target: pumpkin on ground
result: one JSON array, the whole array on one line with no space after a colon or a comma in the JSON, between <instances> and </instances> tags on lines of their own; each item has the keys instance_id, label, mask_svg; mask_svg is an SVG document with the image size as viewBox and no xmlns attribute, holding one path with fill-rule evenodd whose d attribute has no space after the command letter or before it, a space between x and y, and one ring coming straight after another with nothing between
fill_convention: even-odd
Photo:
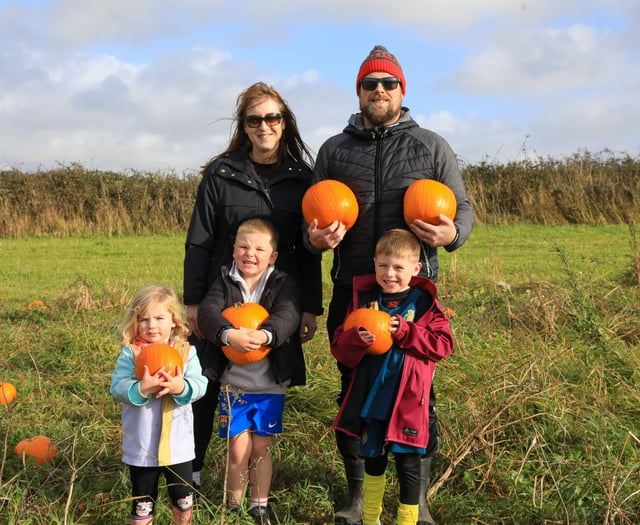
<instances>
[{"instance_id":1,"label":"pumpkin on ground","mask_svg":"<svg viewBox=\"0 0 640 525\"><path fill-rule=\"evenodd\" d=\"M176 349L166 344L158 343L154 343L143 347L135 359L135 375L138 380L142 379L144 372L144 365L148 367L150 375L154 375L159 370L163 367L172 375L176 375L178 366L184 369L184 363L181 355Z\"/></svg>"},{"instance_id":2,"label":"pumpkin on ground","mask_svg":"<svg viewBox=\"0 0 640 525\"><path fill-rule=\"evenodd\" d=\"M17 391L15 387L12 383L6 382L0 382L0 404L8 404L12 403L16 396Z\"/></svg>"},{"instance_id":3,"label":"pumpkin on ground","mask_svg":"<svg viewBox=\"0 0 640 525\"><path fill-rule=\"evenodd\" d=\"M257 303L249 302L245 303L236 303L222 311L222 316L230 322L236 328L259 329L264 321L269 317L269 313L264 307ZM244 352L236 350L229 346L222 346L223 352L228 359L237 364L246 364L259 361L268 355L272 348L263 345L257 349L250 352Z\"/></svg>"},{"instance_id":4,"label":"pumpkin on ground","mask_svg":"<svg viewBox=\"0 0 640 525\"><path fill-rule=\"evenodd\" d=\"M386 353L391 347L393 343L393 339L389 327L390 315L386 312L377 309L362 307L354 310L346 317L343 328L346 330L356 327L363 327L375 336L375 340L367 350L367 353L377 355Z\"/></svg>"},{"instance_id":5,"label":"pumpkin on ground","mask_svg":"<svg viewBox=\"0 0 640 525\"><path fill-rule=\"evenodd\" d=\"M57 452L56 448L48 437L42 435L38 435L23 440L18 443L14 449L15 453L21 456L27 456L32 458L41 465L51 461Z\"/></svg>"},{"instance_id":6,"label":"pumpkin on ground","mask_svg":"<svg viewBox=\"0 0 640 525\"><path fill-rule=\"evenodd\" d=\"M309 187L302 198L302 211L306 222L310 224L313 220L317 218L319 229L324 229L336 220L343 223L348 231L356 222L359 210L357 200L352 190L345 184L339 181L331 179L325 179Z\"/></svg>"},{"instance_id":7,"label":"pumpkin on ground","mask_svg":"<svg viewBox=\"0 0 640 525\"><path fill-rule=\"evenodd\" d=\"M431 224L436 225L440 224L440 213L453 220L455 217L457 204L455 196L452 190L447 186L435 180L427 179L422 179L413 182L405 191L403 204L404 208L404 218L407 225L410 225L414 220L418 219Z\"/></svg>"}]
</instances>

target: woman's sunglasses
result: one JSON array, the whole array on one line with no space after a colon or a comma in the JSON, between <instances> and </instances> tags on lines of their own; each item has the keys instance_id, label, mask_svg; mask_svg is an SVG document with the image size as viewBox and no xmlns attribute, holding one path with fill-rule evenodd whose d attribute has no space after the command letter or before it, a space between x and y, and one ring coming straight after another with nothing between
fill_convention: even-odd
<instances>
[{"instance_id":1,"label":"woman's sunglasses","mask_svg":"<svg viewBox=\"0 0 640 525\"><path fill-rule=\"evenodd\" d=\"M372 91L376 90L379 83L382 84L383 89L387 91L395 90L398 86L400 82L399 78L394 77L376 78L367 77L360 80L360 84L361 88L366 91Z\"/></svg>"},{"instance_id":2,"label":"woman's sunglasses","mask_svg":"<svg viewBox=\"0 0 640 525\"><path fill-rule=\"evenodd\" d=\"M261 126L262 120L270 127L274 127L279 125L283 119L283 115L279 113L271 113L273 114L268 114L263 117L256 115L245 115L244 120L245 124L250 128L257 128Z\"/></svg>"}]
</instances>

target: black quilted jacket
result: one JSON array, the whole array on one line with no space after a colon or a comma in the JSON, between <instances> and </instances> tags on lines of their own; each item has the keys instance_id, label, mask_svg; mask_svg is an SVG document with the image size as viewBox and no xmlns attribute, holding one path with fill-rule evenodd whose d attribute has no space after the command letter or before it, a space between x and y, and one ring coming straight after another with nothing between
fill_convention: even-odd
<instances>
[{"instance_id":1,"label":"black quilted jacket","mask_svg":"<svg viewBox=\"0 0 640 525\"><path fill-rule=\"evenodd\" d=\"M332 280L338 286L351 287L352 279L355 275L374 273L373 259L376 241L383 232L392 228L408 229L403 217L403 199L405 190L413 181L424 178L437 180L450 187L456 196L457 212L454 221L459 233L454 242L444 248L448 251L453 251L462 245L470 235L474 220L474 214L466 192L455 154L445 140L434 132L420 127L411 117L408 109L404 108L399 122L391 126L373 130L364 128L362 115L358 113L352 116L343 132L327 140L320 148L314 170L314 183L324 179L335 179L346 183L355 193L359 206L359 214L357 222L346 234L343 240L335 250L332 271ZM437 250L423 243L421 274L436 282L438 274Z\"/></svg>"},{"instance_id":2,"label":"black quilted jacket","mask_svg":"<svg viewBox=\"0 0 640 525\"><path fill-rule=\"evenodd\" d=\"M278 258L275 266L293 277L299 285L303 312L319 314L323 312L322 301L321 256L305 247L303 239L303 221L301 209L302 196L311 183L311 172L289 157L277 173L266 178L258 176L246 153L242 151L237 151L216 161L205 174L200 184L186 240L184 267L184 301L187 305L200 303L206 294L214 279L220 275L220 270L223 265L231 266L233 243L238 225L246 219L257 216L263 216L270 219L279 231Z\"/></svg>"}]
</instances>

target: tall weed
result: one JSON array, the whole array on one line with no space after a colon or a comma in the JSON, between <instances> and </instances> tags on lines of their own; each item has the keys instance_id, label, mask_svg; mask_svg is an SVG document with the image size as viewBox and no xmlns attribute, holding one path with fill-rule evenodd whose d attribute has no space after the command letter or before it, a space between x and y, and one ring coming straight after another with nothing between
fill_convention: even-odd
<instances>
[{"instance_id":1,"label":"tall weed","mask_svg":"<svg viewBox=\"0 0 640 525\"><path fill-rule=\"evenodd\" d=\"M24 173L18 170L0 172L0 237L47 235L60 236L94 234L110 235L183 232L188 225L200 176L196 175L178 175L174 173L118 173L89 170L76 163L47 171ZM606 151L598 154L583 152L559 160L550 158L494 164L484 162L463 167L463 175L479 223L493 225L517 222L532 224L631 224L640 220L640 159L627 156L621 157Z\"/></svg>"},{"instance_id":2,"label":"tall weed","mask_svg":"<svg viewBox=\"0 0 640 525\"><path fill-rule=\"evenodd\" d=\"M502 164L482 163L465 167L464 176L472 203L481 222L485 224L504 224L514 222L521 222L533 224L611 224L638 221L640 214L640 159L616 155L608 151L597 154L588 152L578 153L562 159L544 159L515 161Z\"/></svg>"}]
</instances>

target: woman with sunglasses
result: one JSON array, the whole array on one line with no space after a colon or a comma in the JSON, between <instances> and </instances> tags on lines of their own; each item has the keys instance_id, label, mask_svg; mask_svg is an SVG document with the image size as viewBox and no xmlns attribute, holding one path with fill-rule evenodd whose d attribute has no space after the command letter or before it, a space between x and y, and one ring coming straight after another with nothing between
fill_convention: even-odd
<instances>
[{"instance_id":1,"label":"woman with sunglasses","mask_svg":"<svg viewBox=\"0 0 640 525\"><path fill-rule=\"evenodd\" d=\"M184 265L184 297L189 325L193 332L192 343L197 347L204 374L210 379L206 396L193 405L196 457L193 464L194 485L197 490L207 448L212 436L214 413L218 402L220 369L218 363L212 362L197 322L197 311L211 284L221 273L221 266L231 266L234 239L238 225L249 218L260 216L271 221L279 231L278 267L295 278L299 285L303 314L296 342L303 343L312 339L316 329L316 316L322 314L321 256L305 247L303 239L301 200L310 183L312 175L310 151L301 138L294 114L280 94L265 83L259 82L242 91L237 100L231 140L227 148L204 165L201 172L203 177L198 190L193 213L187 235ZM268 523L268 513L262 513L261 523ZM304 384L304 369L302 379L297 384Z\"/></svg>"}]
</instances>

